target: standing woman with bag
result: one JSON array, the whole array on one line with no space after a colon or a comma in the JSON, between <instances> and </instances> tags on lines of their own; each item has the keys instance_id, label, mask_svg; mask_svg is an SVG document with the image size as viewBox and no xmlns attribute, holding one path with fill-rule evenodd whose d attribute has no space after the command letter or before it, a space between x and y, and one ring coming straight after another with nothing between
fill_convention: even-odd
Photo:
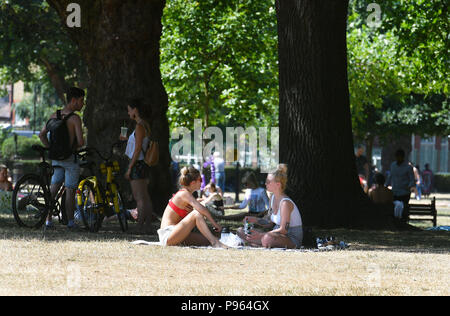
<instances>
[{"instance_id":1,"label":"standing woman with bag","mask_svg":"<svg viewBox=\"0 0 450 316\"><path fill-rule=\"evenodd\" d=\"M133 99L128 102L127 108L129 117L136 122L136 126L135 130L128 138L121 135L120 140L128 140L125 154L130 160L127 171L125 174L125 178L130 181L133 196L137 204L138 220L138 233L148 234L152 233L151 221L153 208L148 189L149 167L144 161L146 152L149 146L150 140L150 126L148 121L151 115L147 114L150 108L145 107L141 99Z\"/></svg>"}]
</instances>

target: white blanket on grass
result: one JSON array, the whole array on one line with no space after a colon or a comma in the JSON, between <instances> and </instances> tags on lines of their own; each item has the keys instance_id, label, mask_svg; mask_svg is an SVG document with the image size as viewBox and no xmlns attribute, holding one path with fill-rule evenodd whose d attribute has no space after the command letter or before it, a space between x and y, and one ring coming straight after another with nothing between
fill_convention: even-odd
<instances>
[{"instance_id":1,"label":"white blanket on grass","mask_svg":"<svg viewBox=\"0 0 450 316\"><path fill-rule=\"evenodd\" d=\"M244 250L269 251L273 251L296 252L321 252L326 251L343 250L344 248L335 247L335 246L320 247L317 249L307 249L303 248L299 249L275 248L252 247L244 246L238 246L236 247L232 247L229 249ZM151 242L143 240L132 241L131 244L135 245L156 246L162 246L160 242ZM223 248L214 248L210 246L208 247L195 246L191 246L187 248L202 249L228 250ZM350 246L346 244L347 248Z\"/></svg>"}]
</instances>

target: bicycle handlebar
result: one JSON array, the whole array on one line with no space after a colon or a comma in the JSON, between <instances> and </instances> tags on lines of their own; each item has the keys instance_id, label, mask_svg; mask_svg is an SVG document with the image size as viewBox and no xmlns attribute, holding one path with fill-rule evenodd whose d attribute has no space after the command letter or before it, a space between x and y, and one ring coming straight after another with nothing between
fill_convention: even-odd
<instances>
[{"instance_id":1,"label":"bicycle handlebar","mask_svg":"<svg viewBox=\"0 0 450 316\"><path fill-rule=\"evenodd\" d=\"M114 143L111 147L111 149L108 157L106 157L101 154L99 150L93 147L85 147L78 150L74 153L74 154L78 156L83 156L80 154L85 153L87 156L90 152L94 152L104 161L109 161L112 157L114 148L123 143L125 142L123 141L119 141ZM39 145L32 145L32 149L39 152L40 156L45 162L45 151L49 151L49 149Z\"/></svg>"},{"instance_id":2,"label":"bicycle handlebar","mask_svg":"<svg viewBox=\"0 0 450 316\"><path fill-rule=\"evenodd\" d=\"M86 147L78 151L77 154L84 152L87 154L88 154L91 152L93 152L97 154L103 161L108 162L112 157L114 148L123 143L123 141L118 141L112 145L108 156L106 158L97 148L91 147Z\"/></svg>"}]
</instances>

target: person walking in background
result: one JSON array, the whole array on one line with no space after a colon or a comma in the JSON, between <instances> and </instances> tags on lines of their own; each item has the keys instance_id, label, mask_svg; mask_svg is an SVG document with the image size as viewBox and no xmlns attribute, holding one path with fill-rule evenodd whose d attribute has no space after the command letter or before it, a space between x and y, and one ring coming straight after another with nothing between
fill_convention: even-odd
<instances>
[{"instance_id":1,"label":"person walking in background","mask_svg":"<svg viewBox=\"0 0 450 316\"><path fill-rule=\"evenodd\" d=\"M414 166L416 167L413 166L413 171L414 173L416 186L415 191L415 196L416 200L421 200L422 192L422 178L419 165Z\"/></svg>"},{"instance_id":2,"label":"person walking in background","mask_svg":"<svg viewBox=\"0 0 450 316\"><path fill-rule=\"evenodd\" d=\"M223 158L221 156L220 152L214 152L213 157L214 155L214 159L213 164L214 162L215 178L216 186L217 186L223 191L221 192L225 192L225 162Z\"/></svg>"},{"instance_id":3,"label":"person walking in background","mask_svg":"<svg viewBox=\"0 0 450 316\"><path fill-rule=\"evenodd\" d=\"M428 162L426 165L425 163L425 169L422 174L423 185L422 190L423 188L423 194L426 198L427 197L431 194L433 187L433 172L430 170Z\"/></svg>"},{"instance_id":4,"label":"person walking in background","mask_svg":"<svg viewBox=\"0 0 450 316\"><path fill-rule=\"evenodd\" d=\"M394 196L394 200L400 201L404 203L404 208L402 216L402 219L405 223L409 217L409 203L411 192L415 187L415 179L413 169L409 162L405 160L405 153L403 149L398 149L395 154L396 161L391 164L390 171L386 184L386 186L391 186Z\"/></svg>"}]
</instances>

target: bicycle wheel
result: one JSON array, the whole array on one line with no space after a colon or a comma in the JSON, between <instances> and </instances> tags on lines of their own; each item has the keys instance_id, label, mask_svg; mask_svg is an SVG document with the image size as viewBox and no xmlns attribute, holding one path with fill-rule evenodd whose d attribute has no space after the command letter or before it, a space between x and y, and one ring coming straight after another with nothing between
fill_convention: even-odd
<instances>
[{"instance_id":1,"label":"bicycle wheel","mask_svg":"<svg viewBox=\"0 0 450 316\"><path fill-rule=\"evenodd\" d=\"M103 219L100 209L96 201L96 193L94 188L91 182L87 181L84 184L78 194L81 194L81 204L77 202L77 208L79 213L86 228L91 232L98 232L101 222Z\"/></svg>"},{"instance_id":2,"label":"bicycle wheel","mask_svg":"<svg viewBox=\"0 0 450 316\"><path fill-rule=\"evenodd\" d=\"M19 226L30 228L39 228L44 224L50 207L50 194L38 175L32 174L27 174L18 181L13 191L12 200L12 208L14 217Z\"/></svg>"},{"instance_id":3,"label":"bicycle wheel","mask_svg":"<svg viewBox=\"0 0 450 316\"><path fill-rule=\"evenodd\" d=\"M118 196L119 212L117 215L120 225L122 232L126 232L128 229L127 215L126 213L127 211L124 205L122 197L120 192L117 192Z\"/></svg>"}]
</instances>

